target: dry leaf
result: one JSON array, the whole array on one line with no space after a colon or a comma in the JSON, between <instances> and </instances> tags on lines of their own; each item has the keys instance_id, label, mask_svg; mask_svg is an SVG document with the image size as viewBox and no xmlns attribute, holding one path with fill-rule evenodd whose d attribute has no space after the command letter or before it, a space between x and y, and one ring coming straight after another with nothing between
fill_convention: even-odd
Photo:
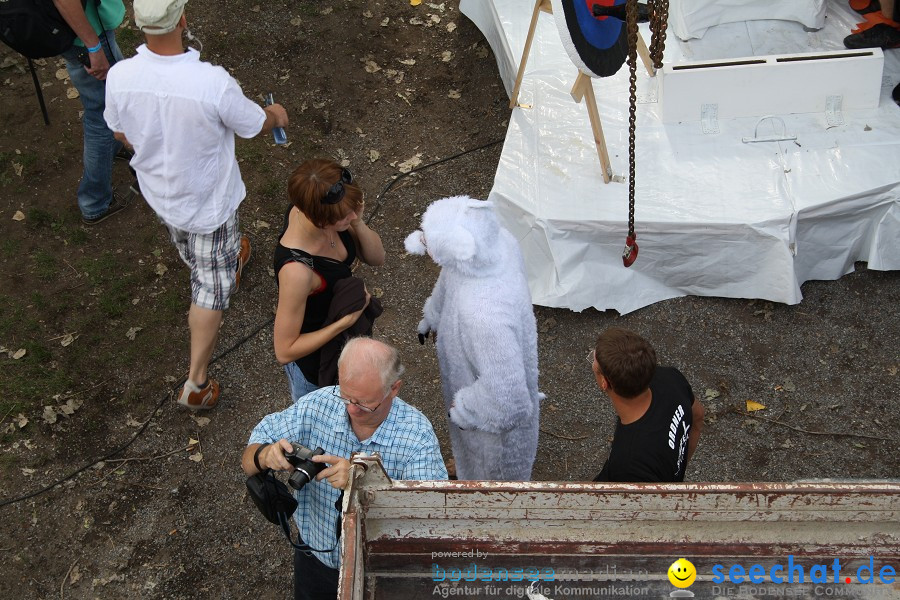
<instances>
[{"instance_id":1,"label":"dry leaf","mask_svg":"<svg viewBox=\"0 0 900 600\"><path fill-rule=\"evenodd\" d=\"M366 72L370 73L374 73L382 69L375 61L369 60L365 60L365 68Z\"/></svg>"},{"instance_id":2,"label":"dry leaf","mask_svg":"<svg viewBox=\"0 0 900 600\"><path fill-rule=\"evenodd\" d=\"M189 439L188 446L192 446L196 445L200 443L198 439L190 438Z\"/></svg>"},{"instance_id":3,"label":"dry leaf","mask_svg":"<svg viewBox=\"0 0 900 600\"><path fill-rule=\"evenodd\" d=\"M397 168L400 172L404 173L408 173L414 168L422 163L422 153L417 153L416 155L409 159L400 163Z\"/></svg>"},{"instance_id":4,"label":"dry leaf","mask_svg":"<svg viewBox=\"0 0 900 600\"><path fill-rule=\"evenodd\" d=\"M5 435L14 433L16 429L14 423L10 422L4 427L3 428L0 432L1 433Z\"/></svg>"},{"instance_id":5,"label":"dry leaf","mask_svg":"<svg viewBox=\"0 0 900 600\"><path fill-rule=\"evenodd\" d=\"M11 355L14 360L18 360L25 356L27 352L25 348L20 348Z\"/></svg>"},{"instance_id":6,"label":"dry leaf","mask_svg":"<svg viewBox=\"0 0 900 600\"><path fill-rule=\"evenodd\" d=\"M35 473L35 470L30 468L23 468L21 469L24 475L29 476Z\"/></svg>"},{"instance_id":7,"label":"dry leaf","mask_svg":"<svg viewBox=\"0 0 900 600\"><path fill-rule=\"evenodd\" d=\"M385 18L381 21L380 26L383 27L387 27L389 23L390 19L391 18Z\"/></svg>"},{"instance_id":8,"label":"dry leaf","mask_svg":"<svg viewBox=\"0 0 900 600\"><path fill-rule=\"evenodd\" d=\"M410 6L419 6L422 2L422 0L410 0Z\"/></svg>"},{"instance_id":9,"label":"dry leaf","mask_svg":"<svg viewBox=\"0 0 900 600\"><path fill-rule=\"evenodd\" d=\"M374 298L379 298L383 297L384 293L382 289L378 287L374 288L371 294Z\"/></svg>"},{"instance_id":10,"label":"dry leaf","mask_svg":"<svg viewBox=\"0 0 900 600\"><path fill-rule=\"evenodd\" d=\"M13 161L12 164L14 170L16 175L21 177L23 172L23 165L17 162Z\"/></svg>"},{"instance_id":11,"label":"dry leaf","mask_svg":"<svg viewBox=\"0 0 900 600\"><path fill-rule=\"evenodd\" d=\"M441 57L442 55L442 61L444 62L448 62L452 59L453 55L454 54L450 51L443 51Z\"/></svg>"},{"instance_id":12,"label":"dry leaf","mask_svg":"<svg viewBox=\"0 0 900 600\"><path fill-rule=\"evenodd\" d=\"M763 410L766 408L763 404L756 402L752 400L746 400L746 408L747 412L753 412Z\"/></svg>"},{"instance_id":13,"label":"dry leaf","mask_svg":"<svg viewBox=\"0 0 900 600\"><path fill-rule=\"evenodd\" d=\"M431 23L435 23L435 24L440 22L440 17L437 15L432 14L431 13L430 18Z\"/></svg>"},{"instance_id":14,"label":"dry leaf","mask_svg":"<svg viewBox=\"0 0 900 600\"><path fill-rule=\"evenodd\" d=\"M333 7L325 7L327 8L323 8L320 12L320 15L327 15L332 13L333 11Z\"/></svg>"},{"instance_id":15,"label":"dry leaf","mask_svg":"<svg viewBox=\"0 0 900 600\"><path fill-rule=\"evenodd\" d=\"M447 24L446 29L448 32L452 33L457 27L455 23L451 22Z\"/></svg>"},{"instance_id":16,"label":"dry leaf","mask_svg":"<svg viewBox=\"0 0 900 600\"><path fill-rule=\"evenodd\" d=\"M126 425L130 427L139 427L143 424L136 420L129 414L130 415L127 415Z\"/></svg>"},{"instance_id":17,"label":"dry leaf","mask_svg":"<svg viewBox=\"0 0 900 600\"><path fill-rule=\"evenodd\" d=\"M74 99L79 98L79 93L77 89L73 87L69 87L66 92L66 95L68 99Z\"/></svg>"},{"instance_id":18,"label":"dry leaf","mask_svg":"<svg viewBox=\"0 0 900 600\"><path fill-rule=\"evenodd\" d=\"M78 409L82 406L82 401L78 400L74 398L70 398L66 403L58 407L61 412L68 416L71 416Z\"/></svg>"},{"instance_id":19,"label":"dry leaf","mask_svg":"<svg viewBox=\"0 0 900 600\"><path fill-rule=\"evenodd\" d=\"M15 417L15 421L17 425L20 429L24 428L29 422L28 418L24 414L20 414Z\"/></svg>"},{"instance_id":20,"label":"dry leaf","mask_svg":"<svg viewBox=\"0 0 900 600\"><path fill-rule=\"evenodd\" d=\"M70 581L70 584L74 584L81 579L81 575L77 565L71 569L69 581Z\"/></svg>"},{"instance_id":21,"label":"dry leaf","mask_svg":"<svg viewBox=\"0 0 900 600\"><path fill-rule=\"evenodd\" d=\"M201 451L196 453L189 456L189 460L196 462L201 462L203 458Z\"/></svg>"},{"instance_id":22,"label":"dry leaf","mask_svg":"<svg viewBox=\"0 0 900 600\"><path fill-rule=\"evenodd\" d=\"M413 17L409 19L409 24L414 25L422 25L425 23L424 22L421 18L417 17Z\"/></svg>"},{"instance_id":23,"label":"dry leaf","mask_svg":"<svg viewBox=\"0 0 900 600\"><path fill-rule=\"evenodd\" d=\"M891 366L887 368L888 373L893 376L897 375L898 371L898 367L896 366Z\"/></svg>"},{"instance_id":24,"label":"dry leaf","mask_svg":"<svg viewBox=\"0 0 900 600\"><path fill-rule=\"evenodd\" d=\"M458 99L462 96L459 90L451 89L450 91L449 89L448 97L452 99Z\"/></svg>"},{"instance_id":25,"label":"dry leaf","mask_svg":"<svg viewBox=\"0 0 900 600\"><path fill-rule=\"evenodd\" d=\"M42 415L43 420L47 423L52 425L57 422L58 416L56 411L54 407L50 406L45 406Z\"/></svg>"},{"instance_id":26,"label":"dry leaf","mask_svg":"<svg viewBox=\"0 0 900 600\"><path fill-rule=\"evenodd\" d=\"M15 221L20 221L25 220L25 214L21 211L20 210L15 212L14 216L11 218Z\"/></svg>"},{"instance_id":27,"label":"dry leaf","mask_svg":"<svg viewBox=\"0 0 900 600\"><path fill-rule=\"evenodd\" d=\"M61 340L61 346L66 347L72 344L79 336L69 333L64 336Z\"/></svg>"},{"instance_id":28,"label":"dry leaf","mask_svg":"<svg viewBox=\"0 0 900 600\"><path fill-rule=\"evenodd\" d=\"M368 19L372 18L373 17L373 13L371 11L367 10L363 12L363 16Z\"/></svg>"},{"instance_id":29,"label":"dry leaf","mask_svg":"<svg viewBox=\"0 0 900 600\"><path fill-rule=\"evenodd\" d=\"M369 151L368 155L370 162L374 162L380 159L380 154L376 149L375 151L374 149Z\"/></svg>"},{"instance_id":30,"label":"dry leaf","mask_svg":"<svg viewBox=\"0 0 900 600\"><path fill-rule=\"evenodd\" d=\"M155 271L158 276L162 276L166 273L168 269L164 264L160 263L159 262L156 266Z\"/></svg>"},{"instance_id":31,"label":"dry leaf","mask_svg":"<svg viewBox=\"0 0 900 600\"><path fill-rule=\"evenodd\" d=\"M65 68L61 68L56 71L55 75L58 80L65 80L69 78L69 74L67 70Z\"/></svg>"},{"instance_id":32,"label":"dry leaf","mask_svg":"<svg viewBox=\"0 0 900 600\"><path fill-rule=\"evenodd\" d=\"M400 63L406 65L411 66L416 64L416 63L415 59L406 59L402 60L399 60Z\"/></svg>"},{"instance_id":33,"label":"dry leaf","mask_svg":"<svg viewBox=\"0 0 900 600\"><path fill-rule=\"evenodd\" d=\"M191 415L191 417L200 428L204 427L212 421L207 417L197 416Z\"/></svg>"},{"instance_id":34,"label":"dry leaf","mask_svg":"<svg viewBox=\"0 0 900 600\"><path fill-rule=\"evenodd\" d=\"M257 230L262 229L266 229L270 228L270 223L267 222L262 220L256 220L254 224L254 226Z\"/></svg>"},{"instance_id":35,"label":"dry leaf","mask_svg":"<svg viewBox=\"0 0 900 600\"><path fill-rule=\"evenodd\" d=\"M143 329L142 327L132 327L127 330L127 331L125 335L127 339L132 340L132 342L135 338L137 333Z\"/></svg>"},{"instance_id":36,"label":"dry leaf","mask_svg":"<svg viewBox=\"0 0 900 600\"><path fill-rule=\"evenodd\" d=\"M714 389L708 388L705 391L705 399L712 399L717 398L720 396L720 392Z\"/></svg>"},{"instance_id":37,"label":"dry leaf","mask_svg":"<svg viewBox=\"0 0 900 600\"><path fill-rule=\"evenodd\" d=\"M295 17L290 20L290 24L294 26L298 26L302 23L302 19L299 17Z\"/></svg>"}]
</instances>

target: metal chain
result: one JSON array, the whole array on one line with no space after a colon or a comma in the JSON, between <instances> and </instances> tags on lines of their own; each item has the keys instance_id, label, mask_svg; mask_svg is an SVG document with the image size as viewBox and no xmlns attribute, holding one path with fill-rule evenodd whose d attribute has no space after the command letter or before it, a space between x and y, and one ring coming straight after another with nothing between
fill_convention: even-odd
<instances>
[{"instance_id":1,"label":"metal chain","mask_svg":"<svg viewBox=\"0 0 900 600\"><path fill-rule=\"evenodd\" d=\"M652 35L651 43L649 49L650 56L656 69L661 69L663 66L663 59L666 37L669 4L668 0L648 0L648 8L650 16L650 28Z\"/></svg>"},{"instance_id":2,"label":"metal chain","mask_svg":"<svg viewBox=\"0 0 900 600\"><path fill-rule=\"evenodd\" d=\"M628 145L629 153L628 157L629 165L629 207L628 236L634 239L635 181L635 141L636 119L637 43L638 30L637 19L637 0L626 0L626 28L628 47L627 63L629 68L629 132Z\"/></svg>"}]
</instances>

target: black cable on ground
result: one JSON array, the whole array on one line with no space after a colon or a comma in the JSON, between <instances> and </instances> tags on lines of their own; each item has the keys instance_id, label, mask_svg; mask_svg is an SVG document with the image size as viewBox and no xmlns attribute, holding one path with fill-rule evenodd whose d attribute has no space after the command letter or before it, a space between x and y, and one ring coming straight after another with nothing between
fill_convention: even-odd
<instances>
[{"instance_id":1,"label":"black cable on ground","mask_svg":"<svg viewBox=\"0 0 900 600\"><path fill-rule=\"evenodd\" d=\"M172 394L177 393L187 380L183 376L167 394L162 397L146 420L130 439L123 444L99 458L89 463L84 465L68 475L34 492L18 497L0 501L0 508L12 504L32 498L50 490L73 478L88 469L99 463L107 460L126 450L146 429L155 416ZM275 318L270 318L223 352L211 360L210 365L215 363L245 343L265 327L272 323Z\"/></svg>"},{"instance_id":2,"label":"black cable on ground","mask_svg":"<svg viewBox=\"0 0 900 600\"><path fill-rule=\"evenodd\" d=\"M365 223L370 222L376 215L380 209L384 195L396 184L405 177L424 170L444 163L474 152L485 149L503 142L504 138L501 138L478 147L463 151L456 154L413 169L408 172L397 175L388 183L376 197L375 205Z\"/></svg>"},{"instance_id":3,"label":"black cable on ground","mask_svg":"<svg viewBox=\"0 0 900 600\"><path fill-rule=\"evenodd\" d=\"M35 497L52 489L72 479L81 473L99 463L108 460L127 449L146 429L150 423L168 399L185 384L186 376L177 383L175 387L162 397L150 415L130 439L120 446L91 462L86 464L62 478L40 489L22 496L0 501L0 508ZM398 182L406 176L492 146L501 143L504 139L499 139L481 146L432 162L396 176L387 184L377 196L375 205L366 222L371 221L380 209L385 194ZM271 317L210 361L210 365L214 364L241 346L274 321L274 317Z\"/></svg>"}]
</instances>

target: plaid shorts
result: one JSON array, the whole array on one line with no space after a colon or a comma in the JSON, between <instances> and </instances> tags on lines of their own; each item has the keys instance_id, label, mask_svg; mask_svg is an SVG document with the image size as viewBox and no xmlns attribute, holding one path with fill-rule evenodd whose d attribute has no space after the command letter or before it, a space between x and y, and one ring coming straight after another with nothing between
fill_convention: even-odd
<instances>
[{"instance_id":1,"label":"plaid shorts","mask_svg":"<svg viewBox=\"0 0 900 600\"><path fill-rule=\"evenodd\" d=\"M188 232L165 224L182 259L191 271L191 302L199 307L214 310L223 310L228 308L230 295L234 289L241 239L237 210L229 220L212 233L202 234Z\"/></svg>"}]
</instances>

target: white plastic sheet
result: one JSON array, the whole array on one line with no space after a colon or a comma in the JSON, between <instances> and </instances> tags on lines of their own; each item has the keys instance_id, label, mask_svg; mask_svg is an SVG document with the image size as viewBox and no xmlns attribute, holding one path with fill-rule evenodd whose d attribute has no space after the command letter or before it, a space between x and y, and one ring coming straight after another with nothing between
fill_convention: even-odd
<instances>
[{"instance_id":1,"label":"white plastic sheet","mask_svg":"<svg viewBox=\"0 0 900 600\"><path fill-rule=\"evenodd\" d=\"M683 40L694 38L701 38L710 27L730 23L759 20L778 20L795 21L811 29L819 29L824 27L826 0L669 0L669 23L673 33Z\"/></svg>"},{"instance_id":2,"label":"white plastic sheet","mask_svg":"<svg viewBox=\"0 0 900 600\"><path fill-rule=\"evenodd\" d=\"M520 107L513 110L491 196L505 225L519 239L527 264L534 303L580 311L590 306L627 313L661 300L686 295L758 298L792 304L801 301L800 284L809 279L835 279L852 270L854 260L868 261L870 269L900 269L900 111L889 96L900 77L900 61L893 51L886 51L881 106L875 110L843 112L843 125L829 126L824 114L781 115L797 142L743 144L741 138L753 135L757 118L720 120L718 134L703 134L699 121L665 125L659 121L659 78L650 78L639 64L638 78L636 228L640 250L636 263L626 270L621 259L627 228L628 203L627 124L627 67L615 76L593 81L616 182L604 185L585 106L575 103L569 93L577 73L564 51L550 14L541 14L519 97ZM858 18L843 2L828 0L826 26L819 32L806 32L800 24L779 20L735 23L710 28L701 40L681 41L669 35L666 62L838 49ZM526 0L461 0L461 10L479 26L493 49L508 94L512 88L528 29L532 3Z\"/></svg>"}]
</instances>

